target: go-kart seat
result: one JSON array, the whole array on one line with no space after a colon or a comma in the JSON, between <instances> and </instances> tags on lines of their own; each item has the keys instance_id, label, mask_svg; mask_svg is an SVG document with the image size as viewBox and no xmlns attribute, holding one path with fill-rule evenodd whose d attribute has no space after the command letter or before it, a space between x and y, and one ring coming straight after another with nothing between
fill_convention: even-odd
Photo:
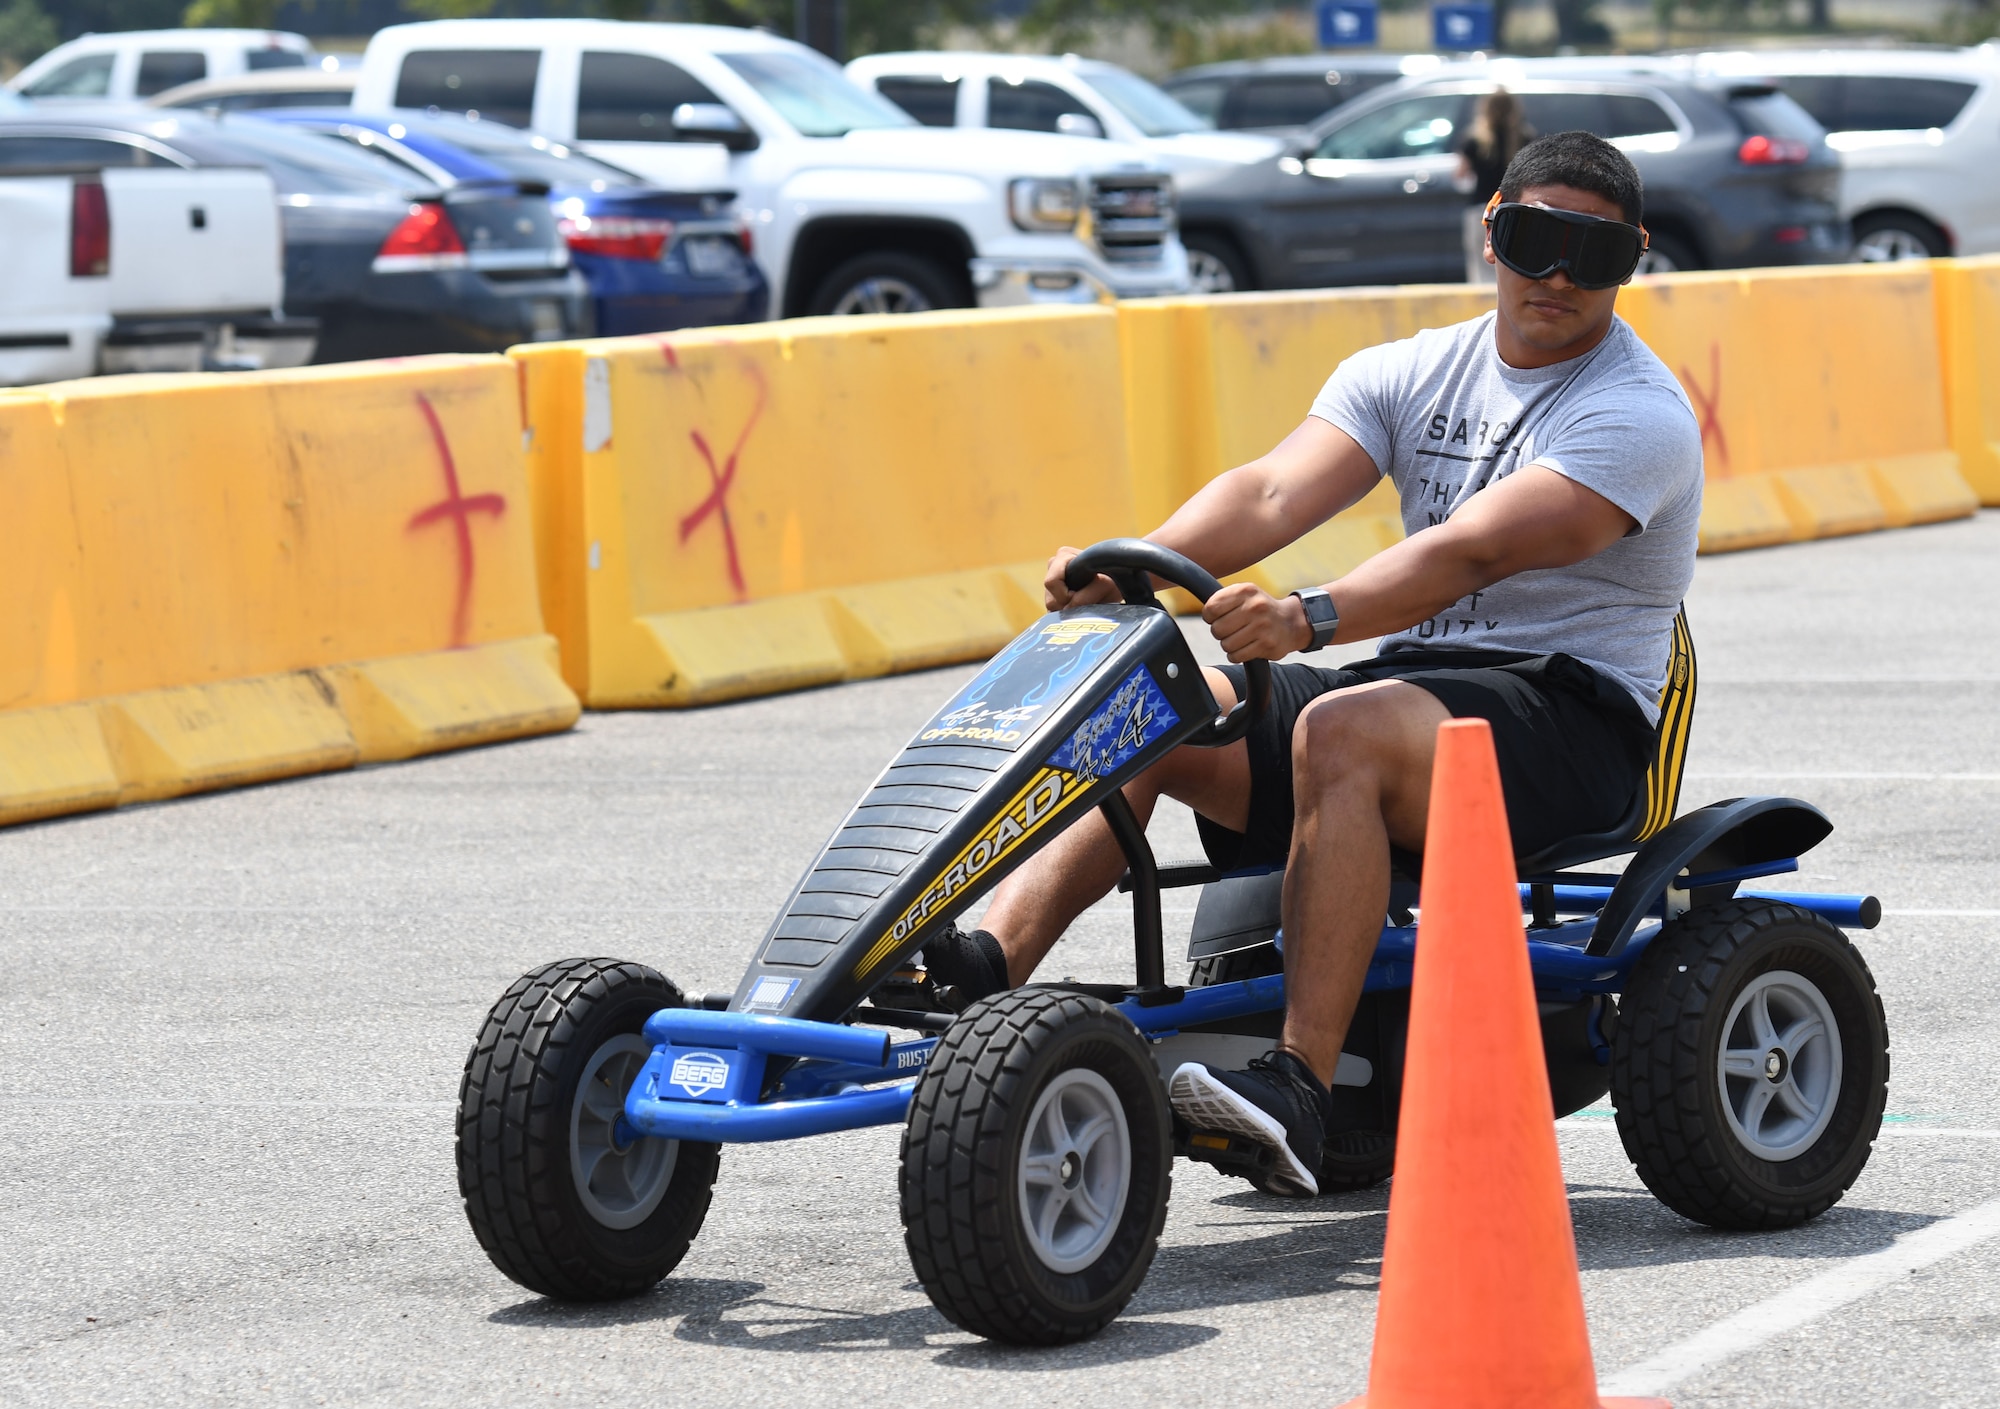
<instances>
[{"instance_id":1,"label":"go-kart seat","mask_svg":"<svg viewBox=\"0 0 2000 1409\"><path fill-rule=\"evenodd\" d=\"M1605 832L1568 838L1531 855L1517 858L1517 868L1522 877L1542 875L1631 851L1673 820L1678 802L1697 689L1696 658L1683 607L1674 619L1666 681L1661 696L1657 750L1643 785L1617 825Z\"/></svg>"}]
</instances>

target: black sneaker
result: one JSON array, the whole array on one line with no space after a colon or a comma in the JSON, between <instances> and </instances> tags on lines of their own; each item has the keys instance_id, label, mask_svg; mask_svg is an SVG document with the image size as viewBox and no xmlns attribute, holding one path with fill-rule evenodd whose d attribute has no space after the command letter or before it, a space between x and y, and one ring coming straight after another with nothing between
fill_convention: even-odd
<instances>
[{"instance_id":1,"label":"black sneaker","mask_svg":"<svg viewBox=\"0 0 2000 1409\"><path fill-rule=\"evenodd\" d=\"M1172 1108L1196 1131L1214 1131L1247 1138L1272 1150L1278 1160L1266 1192L1301 1197L1317 1196L1319 1189L1317 1173L1326 1137L1330 1097L1308 1067L1292 1053L1274 1049L1242 1071L1219 1071L1194 1061L1179 1066L1168 1084Z\"/></svg>"},{"instance_id":2,"label":"black sneaker","mask_svg":"<svg viewBox=\"0 0 2000 1409\"><path fill-rule=\"evenodd\" d=\"M942 933L924 944L923 961L931 981L955 991L956 1006L961 1009L980 999L1010 988L1005 954L996 938L985 930L963 931L949 923Z\"/></svg>"}]
</instances>

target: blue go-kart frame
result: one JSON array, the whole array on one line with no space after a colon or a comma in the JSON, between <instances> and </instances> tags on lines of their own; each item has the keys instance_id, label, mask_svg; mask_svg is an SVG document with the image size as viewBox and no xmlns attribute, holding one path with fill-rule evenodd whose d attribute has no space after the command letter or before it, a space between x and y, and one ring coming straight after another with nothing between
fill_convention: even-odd
<instances>
[{"instance_id":1,"label":"blue go-kart frame","mask_svg":"<svg viewBox=\"0 0 2000 1409\"><path fill-rule=\"evenodd\" d=\"M1184 557L1138 539L1099 543L1073 560L1072 585L1109 574L1126 601L1047 615L994 658L901 752L821 850L733 992L689 997L650 969L608 960L568 960L523 977L496 1006L468 1062L460 1116L459 1173L474 1231L502 1271L542 1293L585 1298L635 1294L669 1273L702 1225L723 1147L902 1124L901 1210L913 1263L931 1299L955 1323L994 1339L1046 1345L1090 1334L1119 1314L1144 1277L1166 1212L1167 1169L1177 1154L1265 1183L1271 1155L1242 1138L1190 1129L1167 1110L1162 1079L1177 1060L1266 1045L1286 1003L1277 912L1282 873L1158 865L1121 788L1176 747L1238 740L1269 703L1269 664L1251 665L1246 698L1222 718L1183 636L1151 590L1154 576L1206 599L1220 584ZM1887 1030L1868 969L1843 932L1879 922L1874 898L1743 887L1791 873L1833 825L1811 804L1785 797L1730 798L1673 818L1694 703L1695 660L1684 620L1677 620L1657 756L1646 785L1619 826L1518 860L1527 946L1541 1011L1556 1116L1611 1094L1626 1149L1648 1186L1677 1212L1721 1228L1787 1227L1831 1207L1865 1164L1886 1096ZM1095 810L1123 848L1133 905L1135 982L1034 984L960 1010L914 963L924 943L1050 838ZM1398 876L1337 1082L1321 1190L1365 1188L1390 1174L1415 930L1412 877ZM1199 884L1188 984L1166 982L1161 894ZM1579 868L1624 857L1617 873Z\"/></svg>"}]
</instances>

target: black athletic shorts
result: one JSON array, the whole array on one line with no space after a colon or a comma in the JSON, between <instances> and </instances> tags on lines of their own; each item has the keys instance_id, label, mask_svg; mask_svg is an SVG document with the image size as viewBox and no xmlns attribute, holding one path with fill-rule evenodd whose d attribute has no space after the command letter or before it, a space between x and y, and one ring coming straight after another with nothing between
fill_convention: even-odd
<instances>
[{"instance_id":1,"label":"black athletic shorts","mask_svg":"<svg viewBox=\"0 0 2000 1409\"><path fill-rule=\"evenodd\" d=\"M1294 816L1291 743L1295 724L1308 703L1324 694L1382 679L1403 678L1435 695L1453 717L1482 717L1491 723L1515 854L1527 856L1567 837L1605 831L1624 817L1656 751L1657 731L1627 691L1567 654L1539 656L1472 649L1405 650L1335 669L1295 663L1273 665L1271 706L1247 736L1251 779L1248 831L1239 833L1197 816L1201 840L1210 862L1223 871L1286 862ZM1239 698L1247 696L1243 667L1222 666Z\"/></svg>"}]
</instances>

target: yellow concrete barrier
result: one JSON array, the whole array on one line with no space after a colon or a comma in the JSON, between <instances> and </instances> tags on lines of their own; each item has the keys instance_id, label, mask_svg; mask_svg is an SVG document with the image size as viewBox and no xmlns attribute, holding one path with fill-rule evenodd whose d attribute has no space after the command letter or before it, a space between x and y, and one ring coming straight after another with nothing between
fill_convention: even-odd
<instances>
[{"instance_id":1,"label":"yellow concrete barrier","mask_svg":"<svg viewBox=\"0 0 2000 1409\"><path fill-rule=\"evenodd\" d=\"M1960 517L1977 507L1946 426L1931 268L1923 264L1678 275L1638 281L1620 296L1619 310L1680 379L1702 423L1706 480L1701 545L1705 552L1742 548Z\"/></svg>"},{"instance_id":2,"label":"yellow concrete barrier","mask_svg":"<svg viewBox=\"0 0 2000 1409\"><path fill-rule=\"evenodd\" d=\"M1961 472L1985 505L2000 505L2000 257L1933 261L1936 318L1943 366L1947 421L1952 447L1959 456Z\"/></svg>"},{"instance_id":3,"label":"yellow concrete barrier","mask_svg":"<svg viewBox=\"0 0 2000 1409\"><path fill-rule=\"evenodd\" d=\"M1365 348L1474 317L1493 307L1492 291L1459 286L1417 286L1149 301L1120 304L1128 435L1140 519L1147 529L1158 524L1208 480L1269 450L1303 420L1328 376L1342 360ZM1276 594L1331 580L1404 535L1394 487L1384 481L1365 500L1239 577Z\"/></svg>"},{"instance_id":4,"label":"yellow concrete barrier","mask_svg":"<svg viewBox=\"0 0 2000 1409\"><path fill-rule=\"evenodd\" d=\"M1050 548L1134 531L1135 517L1124 442L1117 313L1091 308L818 320L514 350L525 388L545 618L561 640L564 676L592 708L688 705L976 658L991 652L1041 612L1041 570Z\"/></svg>"},{"instance_id":5,"label":"yellow concrete barrier","mask_svg":"<svg viewBox=\"0 0 2000 1409\"><path fill-rule=\"evenodd\" d=\"M19 820L417 754L568 727L578 714L539 619L516 374L505 358L435 358L247 375L102 378L0 396L0 822Z\"/></svg>"}]
</instances>

